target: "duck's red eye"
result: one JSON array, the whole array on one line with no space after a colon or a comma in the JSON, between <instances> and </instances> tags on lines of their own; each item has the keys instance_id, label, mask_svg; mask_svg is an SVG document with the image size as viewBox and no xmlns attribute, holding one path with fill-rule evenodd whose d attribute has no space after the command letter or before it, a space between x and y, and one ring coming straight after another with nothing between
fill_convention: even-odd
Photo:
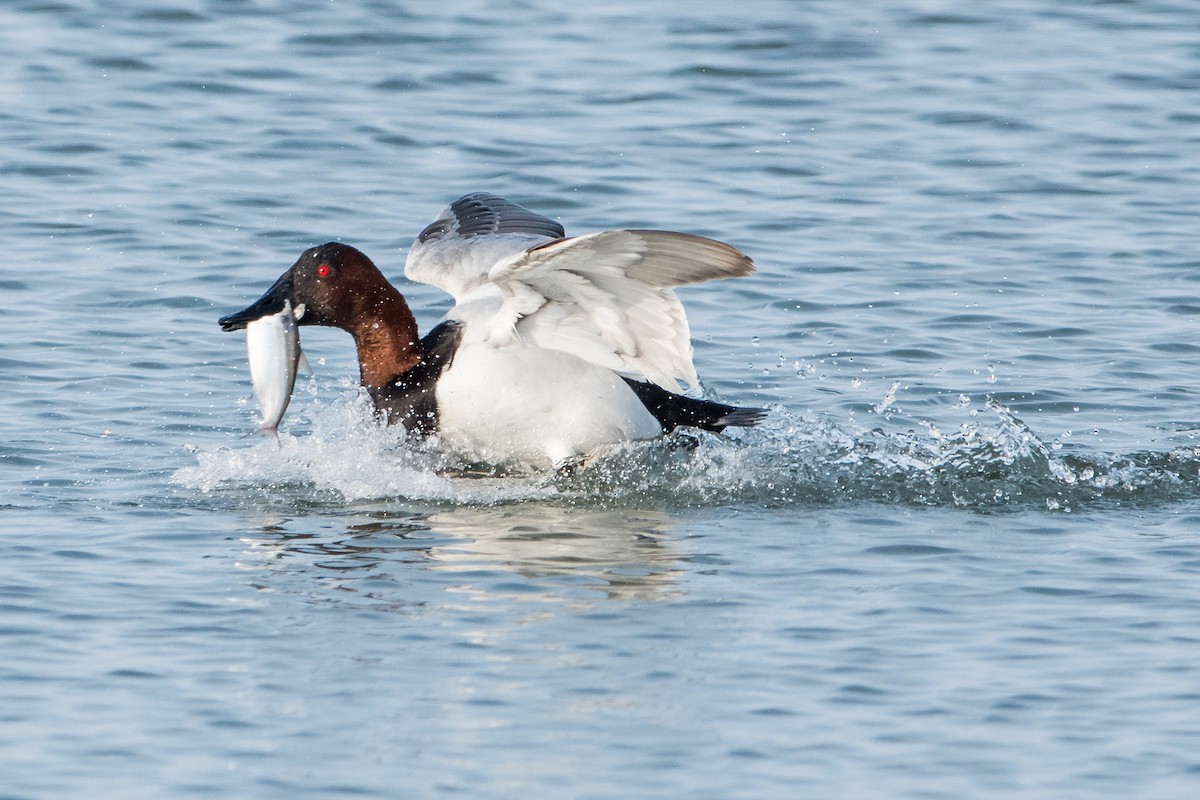
<instances>
[{"instance_id":1,"label":"duck's red eye","mask_svg":"<svg viewBox=\"0 0 1200 800\"><path fill-rule=\"evenodd\" d=\"M323 277L327 277L330 273L331 270L327 264L320 264L317 269L318 276Z\"/></svg>"}]
</instances>

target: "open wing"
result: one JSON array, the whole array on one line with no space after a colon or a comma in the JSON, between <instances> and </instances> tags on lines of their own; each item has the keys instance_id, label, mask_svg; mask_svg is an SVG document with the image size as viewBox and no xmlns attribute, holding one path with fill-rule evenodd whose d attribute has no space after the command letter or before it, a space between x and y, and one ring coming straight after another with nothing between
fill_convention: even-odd
<instances>
[{"instance_id":1,"label":"open wing","mask_svg":"<svg viewBox=\"0 0 1200 800\"><path fill-rule=\"evenodd\" d=\"M537 346L566 351L631 377L649 381L669 391L679 392L678 380L690 389L698 386L686 314L672 287L715 279L748 275L754 270L749 257L721 242L687 234L647 230L613 230L544 243L497 263L487 274L487 283L498 290L504 301L492 321L491 334L499 343L506 335Z\"/></svg>"},{"instance_id":2,"label":"open wing","mask_svg":"<svg viewBox=\"0 0 1200 800\"><path fill-rule=\"evenodd\" d=\"M448 316L467 323L471 335L500 345L513 342L569 352L593 363L677 393L681 380L688 389L698 386L686 314L672 287L721 278L749 275L755 269L750 259L735 248L710 239L681 233L647 230L613 230L567 239L560 224L496 196L478 192L457 200L418 236L408 255L404 274L412 280L436 286L450 293L458 303Z\"/></svg>"}]
</instances>

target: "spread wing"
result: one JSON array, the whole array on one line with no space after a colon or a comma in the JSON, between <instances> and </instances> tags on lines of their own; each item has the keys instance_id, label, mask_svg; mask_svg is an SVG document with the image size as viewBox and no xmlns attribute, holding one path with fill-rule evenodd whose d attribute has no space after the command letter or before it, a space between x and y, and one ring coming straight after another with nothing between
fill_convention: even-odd
<instances>
[{"instance_id":1,"label":"spread wing","mask_svg":"<svg viewBox=\"0 0 1200 800\"><path fill-rule=\"evenodd\" d=\"M689 389L698 385L686 315L672 287L721 278L749 275L755 269L750 259L735 248L713 240L687 234L648 230L613 230L567 239L560 224L489 193L476 193L459 198L419 235L408 255L404 274L412 280L440 287L458 302L448 316L467 323L467 337L500 345L513 342L569 352L593 363L677 393L679 380Z\"/></svg>"},{"instance_id":2,"label":"spread wing","mask_svg":"<svg viewBox=\"0 0 1200 800\"><path fill-rule=\"evenodd\" d=\"M491 268L481 289L498 291L503 303L491 313L490 337L499 345L507 338L572 353L590 361L678 393L680 380L689 388L698 386L686 314L672 287L715 279L748 275L754 270L751 260L739 251L720 242L688 234L648 230L615 230L547 242L501 261Z\"/></svg>"},{"instance_id":3,"label":"spread wing","mask_svg":"<svg viewBox=\"0 0 1200 800\"><path fill-rule=\"evenodd\" d=\"M473 193L458 199L442 212L439 217L422 231L410 249L404 271L410 280L435 286L447 292L457 300L484 280L489 270L499 261L565 235L563 227L556 222L489 193Z\"/></svg>"}]
</instances>

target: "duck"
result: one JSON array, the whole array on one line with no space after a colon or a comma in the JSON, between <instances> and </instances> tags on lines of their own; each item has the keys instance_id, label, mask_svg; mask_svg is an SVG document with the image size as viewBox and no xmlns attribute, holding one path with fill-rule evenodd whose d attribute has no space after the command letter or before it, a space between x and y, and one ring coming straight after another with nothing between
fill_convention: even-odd
<instances>
[{"instance_id":1,"label":"duck","mask_svg":"<svg viewBox=\"0 0 1200 800\"><path fill-rule=\"evenodd\" d=\"M685 426L714 432L759 424L766 410L730 405L701 398L687 319L674 287L717 279L749 276L754 270L752 259L728 244L686 233L637 229L607 230L568 238L562 224L488 192L478 192L458 198L418 235L407 253L405 277L440 288L454 299L454 307L423 337L406 300L365 253L346 243L330 242L305 250L259 299L241 311L219 318L222 330L236 331L291 304L298 326L332 326L350 333L356 345L361 383L380 418L478 463L536 469L581 465L607 445L653 439Z\"/></svg>"}]
</instances>

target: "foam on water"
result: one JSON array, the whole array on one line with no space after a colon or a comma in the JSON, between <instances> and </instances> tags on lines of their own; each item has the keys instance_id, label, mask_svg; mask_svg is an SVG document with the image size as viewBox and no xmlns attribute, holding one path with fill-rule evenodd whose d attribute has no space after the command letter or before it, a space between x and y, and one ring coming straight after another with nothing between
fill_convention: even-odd
<instances>
[{"instance_id":1,"label":"foam on water","mask_svg":"<svg viewBox=\"0 0 1200 800\"><path fill-rule=\"evenodd\" d=\"M779 506L877 502L987 510L1042 508L1066 512L1099 504L1151 503L1200 495L1200 451L1190 447L1125 454L1069 450L1057 442L1047 444L1006 406L992 397L978 407L960 404L963 420L953 431L895 412L879 417L880 427L867 428L852 418L839 419L775 406L762 426L716 434L682 430L656 441L629 443L600 452L588 466L569 475L493 474L471 469L431 447L416 446L399 431L375 424L364 396L356 394L325 407L317 406L298 434L282 433L277 441L265 437L197 454L197 464L176 471L175 482L203 493L265 495L298 503L390 499L462 505L493 504L535 500L587 506L622 506L649 502L668 507L706 507L743 504Z\"/></svg>"},{"instance_id":2,"label":"foam on water","mask_svg":"<svg viewBox=\"0 0 1200 800\"><path fill-rule=\"evenodd\" d=\"M197 464L176 471L175 482L207 493L269 490L274 497L289 496L299 501L318 501L330 495L346 500L393 498L473 504L482 504L538 498L554 492L539 481L526 478L455 478L454 463L431 449L412 447L399 429L382 427L373 420L366 397L357 393L347 400L311 410L311 430L300 435L281 431L278 437L261 437L197 454Z\"/></svg>"}]
</instances>

